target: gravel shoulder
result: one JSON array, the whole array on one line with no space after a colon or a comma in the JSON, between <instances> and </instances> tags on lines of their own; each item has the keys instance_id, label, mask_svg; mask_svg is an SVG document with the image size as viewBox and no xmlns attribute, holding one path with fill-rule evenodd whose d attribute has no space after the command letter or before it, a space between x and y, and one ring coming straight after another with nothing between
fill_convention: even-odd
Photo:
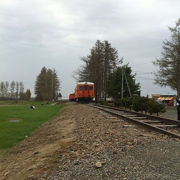
<instances>
[{"instance_id":1,"label":"gravel shoulder","mask_svg":"<svg viewBox=\"0 0 180 180\"><path fill-rule=\"evenodd\" d=\"M142 128L126 122L101 111L89 107L84 105L75 105L75 107L79 113L79 117L76 121L77 125L74 132L77 138L73 146L69 147L67 150L67 154L62 155L59 160L59 167L55 168L50 175L46 176L46 179L52 180L61 179L88 179L92 180L97 179L138 179L180 179L180 174L179 170L180 162L180 141L158 133L146 130Z\"/></svg>"},{"instance_id":2,"label":"gravel shoulder","mask_svg":"<svg viewBox=\"0 0 180 180\"><path fill-rule=\"evenodd\" d=\"M119 119L101 111L84 104L67 103L63 111L59 116L43 125L40 129L25 140L24 142L17 146L7 153L0 157L0 176L4 179L27 179L31 180L40 179L56 180L68 179L81 180L122 179L155 179L167 179L171 180L180 179L180 174L179 170L180 164L180 141L158 133L147 130Z\"/></svg>"}]
</instances>

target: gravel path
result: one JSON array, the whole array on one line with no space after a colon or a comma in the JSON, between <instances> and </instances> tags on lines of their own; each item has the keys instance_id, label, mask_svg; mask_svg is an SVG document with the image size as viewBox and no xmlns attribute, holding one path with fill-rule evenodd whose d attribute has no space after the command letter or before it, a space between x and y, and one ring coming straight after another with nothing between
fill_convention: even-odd
<instances>
[{"instance_id":1,"label":"gravel path","mask_svg":"<svg viewBox=\"0 0 180 180\"><path fill-rule=\"evenodd\" d=\"M52 170L51 174L42 174L39 178L51 180L57 180L61 179L68 180L72 179L77 180L99 180L103 179L104 180L108 179L112 180L121 179L135 179L143 180L141 179L158 180L180 180L180 141L155 132L149 131L131 124L98 110L88 106L89 105L71 104L67 106L70 113L72 108L80 115L74 119L76 122L76 127L74 131L76 138L75 143L66 148L66 149L63 153L59 154L59 158L57 161L57 167Z\"/></svg>"}]
</instances>

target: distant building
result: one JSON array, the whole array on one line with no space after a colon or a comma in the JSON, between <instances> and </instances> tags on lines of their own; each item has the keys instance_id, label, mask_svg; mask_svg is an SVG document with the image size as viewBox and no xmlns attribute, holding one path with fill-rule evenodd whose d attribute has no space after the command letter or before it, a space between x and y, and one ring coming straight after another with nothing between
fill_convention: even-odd
<instances>
[{"instance_id":1,"label":"distant building","mask_svg":"<svg viewBox=\"0 0 180 180\"><path fill-rule=\"evenodd\" d=\"M57 100L60 101L62 100L62 94L60 92L57 97Z\"/></svg>"},{"instance_id":2,"label":"distant building","mask_svg":"<svg viewBox=\"0 0 180 180\"><path fill-rule=\"evenodd\" d=\"M152 99L153 99L157 100L160 96L160 94L152 94Z\"/></svg>"},{"instance_id":3,"label":"distant building","mask_svg":"<svg viewBox=\"0 0 180 180\"><path fill-rule=\"evenodd\" d=\"M156 100L157 102L162 103L169 106L176 106L176 95L164 95L156 94L152 94L152 98Z\"/></svg>"}]
</instances>

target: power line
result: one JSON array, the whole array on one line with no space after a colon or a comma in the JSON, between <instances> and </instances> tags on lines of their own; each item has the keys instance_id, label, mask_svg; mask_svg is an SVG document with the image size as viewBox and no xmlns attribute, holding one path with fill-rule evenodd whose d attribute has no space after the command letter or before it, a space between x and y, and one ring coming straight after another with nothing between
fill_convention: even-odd
<instances>
[{"instance_id":1,"label":"power line","mask_svg":"<svg viewBox=\"0 0 180 180\"><path fill-rule=\"evenodd\" d=\"M152 78L140 77L136 78L138 79L145 80L155 80Z\"/></svg>"},{"instance_id":2,"label":"power line","mask_svg":"<svg viewBox=\"0 0 180 180\"><path fill-rule=\"evenodd\" d=\"M144 72L138 71L140 72L136 71L135 71L137 75L140 75L149 74L153 75L153 72Z\"/></svg>"}]
</instances>

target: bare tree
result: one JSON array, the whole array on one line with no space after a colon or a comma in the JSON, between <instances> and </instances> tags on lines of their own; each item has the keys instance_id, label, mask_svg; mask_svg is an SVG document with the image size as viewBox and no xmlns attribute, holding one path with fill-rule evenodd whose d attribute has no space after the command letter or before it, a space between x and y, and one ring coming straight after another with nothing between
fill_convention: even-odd
<instances>
[{"instance_id":1,"label":"bare tree","mask_svg":"<svg viewBox=\"0 0 180 180\"><path fill-rule=\"evenodd\" d=\"M9 82L7 80L5 83L5 97L8 98L9 98Z\"/></svg>"}]
</instances>

